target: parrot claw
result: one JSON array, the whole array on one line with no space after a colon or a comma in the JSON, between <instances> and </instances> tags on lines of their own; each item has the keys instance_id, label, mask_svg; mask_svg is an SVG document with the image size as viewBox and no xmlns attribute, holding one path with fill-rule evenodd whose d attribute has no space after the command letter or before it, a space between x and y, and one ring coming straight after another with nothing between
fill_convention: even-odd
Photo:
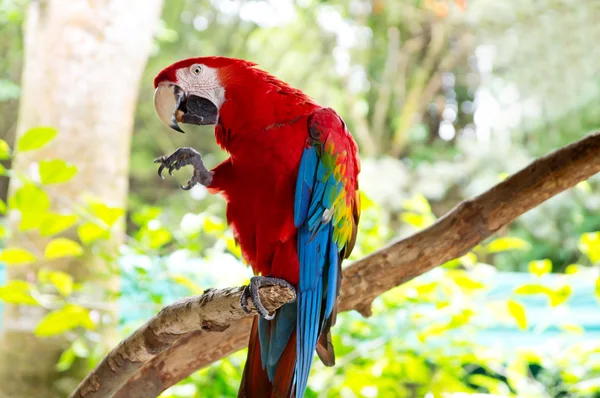
<instances>
[{"instance_id":1,"label":"parrot claw","mask_svg":"<svg viewBox=\"0 0 600 398\"><path fill-rule=\"evenodd\" d=\"M281 286L286 287L295 292L295 288L288 282L282 279L270 277L255 276L251 278L250 283L244 289L241 296L240 303L243 310L247 313L251 312L248 306L248 299L251 299L260 316L267 320L273 320L276 314L271 315L261 302L258 290L260 287L269 286Z\"/></svg>"},{"instance_id":2,"label":"parrot claw","mask_svg":"<svg viewBox=\"0 0 600 398\"><path fill-rule=\"evenodd\" d=\"M162 173L165 168L167 168L169 175L173 176L173 171L185 166L190 165L194 166L194 172L192 177L185 186L181 185L181 189L188 190L198 183L205 186L211 185L213 172L207 170L203 163L201 154L192 148L187 147L183 147L178 149L170 155L166 156L162 156L154 160L154 163L160 163L160 167L158 169L158 174L161 179L165 179Z\"/></svg>"}]
</instances>

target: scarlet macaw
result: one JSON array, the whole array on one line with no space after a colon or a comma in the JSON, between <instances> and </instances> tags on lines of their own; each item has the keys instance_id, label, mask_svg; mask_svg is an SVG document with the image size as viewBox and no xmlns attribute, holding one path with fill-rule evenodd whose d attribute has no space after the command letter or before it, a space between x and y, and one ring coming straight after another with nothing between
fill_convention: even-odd
<instances>
[{"instance_id":1,"label":"scarlet macaw","mask_svg":"<svg viewBox=\"0 0 600 398\"><path fill-rule=\"evenodd\" d=\"M194 173L184 190L198 183L206 186L211 193L221 193L227 202L227 220L246 260L251 266L255 275L243 293L241 303L245 311L248 298L252 299L260 314L253 322L248 353L239 395L247 397L304 397L315 349L324 364L332 367L335 361L330 329L335 324L341 277L341 261L348 257L355 243L360 213L357 177L360 169L357 146L341 117L333 110L319 105L303 93L244 60L221 57L202 57L182 60L163 69L155 78L155 108L161 120L175 130L182 132L178 123L215 126L216 141L231 156L210 171L205 168L200 154L192 148L180 148L172 154L155 160L160 163L159 176L165 167L171 172L187 165L194 166ZM257 288L267 285L281 285L296 288L297 299L270 315L260 302Z\"/></svg>"}]
</instances>

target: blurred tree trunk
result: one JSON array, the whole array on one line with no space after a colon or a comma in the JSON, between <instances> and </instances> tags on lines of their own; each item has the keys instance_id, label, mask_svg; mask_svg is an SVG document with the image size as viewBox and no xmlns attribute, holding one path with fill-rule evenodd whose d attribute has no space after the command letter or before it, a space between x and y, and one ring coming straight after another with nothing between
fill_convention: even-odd
<instances>
[{"instance_id":1,"label":"blurred tree trunk","mask_svg":"<svg viewBox=\"0 0 600 398\"><path fill-rule=\"evenodd\" d=\"M17 132L17 137L30 128L43 125L57 128L58 136L51 144L41 150L17 154L12 166L16 172L27 173L32 164L43 158L59 158L73 163L79 168L75 179L61 185L57 193L68 202L76 202L85 194L90 194L110 206L125 207L128 188L128 169L133 118L140 79L151 49L152 39L162 6L162 0L38 0L31 2L25 24L25 61L22 79L22 92ZM76 375L70 379L61 376L55 369L56 360L67 345L65 338L38 339L31 333L36 324L45 314L41 308L7 305L4 312L0 342L0 398L34 397L40 398L65 396L79 381ZM74 274L80 282L101 279L111 264L85 255L83 260L61 262L58 266ZM14 234L10 245L43 248L44 242L34 235L17 234L16 221L10 220ZM36 267L9 267L8 279L25 279L34 276ZM121 230L110 243L114 255L123 237L122 223ZM10 182L9 195L20 186L17 177ZM90 300L105 300L102 288ZM115 290L116 276L103 284ZM116 314L116 302L110 303L112 315ZM110 325L105 331L110 337L114 330Z\"/></svg>"}]
</instances>

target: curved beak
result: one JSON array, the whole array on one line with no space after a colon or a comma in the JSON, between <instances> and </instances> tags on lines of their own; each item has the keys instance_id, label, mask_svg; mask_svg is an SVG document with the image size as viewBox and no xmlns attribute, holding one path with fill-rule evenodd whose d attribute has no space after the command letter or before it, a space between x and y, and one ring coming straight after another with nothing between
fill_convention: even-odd
<instances>
[{"instance_id":1,"label":"curved beak","mask_svg":"<svg viewBox=\"0 0 600 398\"><path fill-rule=\"evenodd\" d=\"M178 126L178 121L181 121L183 112L179 108L185 96L183 89L176 85L171 83L161 82L155 90L154 99L154 104L155 110L159 118L164 124L173 129L182 133L185 132Z\"/></svg>"},{"instance_id":2,"label":"curved beak","mask_svg":"<svg viewBox=\"0 0 600 398\"><path fill-rule=\"evenodd\" d=\"M169 127L184 134L178 123L182 123L200 125L213 125L217 123L219 111L216 105L208 99L192 94L188 96L183 89L175 84L167 82L160 82L156 89L154 96L154 102L155 110L161 121Z\"/></svg>"}]
</instances>

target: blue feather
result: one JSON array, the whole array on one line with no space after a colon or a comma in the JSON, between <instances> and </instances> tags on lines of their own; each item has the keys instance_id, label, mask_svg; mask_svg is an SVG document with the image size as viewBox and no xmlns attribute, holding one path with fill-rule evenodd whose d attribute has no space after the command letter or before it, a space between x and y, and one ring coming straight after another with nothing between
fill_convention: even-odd
<instances>
[{"instance_id":1,"label":"blue feather","mask_svg":"<svg viewBox=\"0 0 600 398\"><path fill-rule=\"evenodd\" d=\"M343 183L336 179L334 172L336 157L330 153L323 153L326 144L321 142L304 150L301 161L296 186L294 209L294 222L298 229L297 246L299 265L299 276L296 321L296 346L297 354L294 378L296 385L296 397L303 397L306 389L311 366L322 327L326 319L331 316L335 303L337 293L339 276L339 252L333 237L334 226L331 218L323 219L324 210L333 210L335 200L344 187ZM271 338L269 359L281 356L280 347L285 347L282 342L277 342ZM279 332L279 324L276 325L277 339L289 336L285 332ZM323 162L323 156L327 157Z\"/></svg>"},{"instance_id":2,"label":"blue feather","mask_svg":"<svg viewBox=\"0 0 600 398\"><path fill-rule=\"evenodd\" d=\"M269 332L270 326L268 321L262 318L259 318L258 323L258 331L260 343L261 355L261 361L263 365L263 370L267 361L269 349Z\"/></svg>"},{"instance_id":3,"label":"blue feather","mask_svg":"<svg viewBox=\"0 0 600 398\"><path fill-rule=\"evenodd\" d=\"M337 246L334 241L330 237L329 254L329 266L327 280L327 290L326 303L325 318L328 318L331 314L334 306L337 293L337 287L339 267L338 260L339 262L339 256L337 250Z\"/></svg>"},{"instance_id":4,"label":"blue feather","mask_svg":"<svg viewBox=\"0 0 600 398\"><path fill-rule=\"evenodd\" d=\"M322 199L325 192L326 184L322 183L317 183L315 187L314 187L308 212L307 217L309 217L315 213L320 208L322 208Z\"/></svg>"},{"instance_id":5,"label":"blue feather","mask_svg":"<svg viewBox=\"0 0 600 398\"><path fill-rule=\"evenodd\" d=\"M304 221L307 215L313 188L318 162L317 152L313 146L304 150L299 169L299 172L296 184L296 196L294 210L294 219L296 227L299 227Z\"/></svg>"},{"instance_id":6,"label":"blue feather","mask_svg":"<svg viewBox=\"0 0 600 398\"><path fill-rule=\"evenodd\" d=\"M265 362L263 358L263 364L267 363L266 368L269 380L273 381L277 367L282 354L296 325L297 307L296 303L288 303L281 307L277 313L277 317L271 324L268 358Z\"/></svg>"},{"instance_id":7,"label":"blue feather","mask_svg":"<svg viewBox=\"0 0 600 398\"><path fill-rule=\"evenodd\" d=\"M298 334L297 343L297 352L298 356L296 373L297 377L296 396L301 397L304 393L316 347L322 319L321 311L323 298L323 274L327 267L330 267L327 251L330 245L331 227L318 232L316 236L309 229L307 224L300 229L298 242L299 246L300 274L298 304L299 311L297 325Z\"/></svg>"}]
</instances>

